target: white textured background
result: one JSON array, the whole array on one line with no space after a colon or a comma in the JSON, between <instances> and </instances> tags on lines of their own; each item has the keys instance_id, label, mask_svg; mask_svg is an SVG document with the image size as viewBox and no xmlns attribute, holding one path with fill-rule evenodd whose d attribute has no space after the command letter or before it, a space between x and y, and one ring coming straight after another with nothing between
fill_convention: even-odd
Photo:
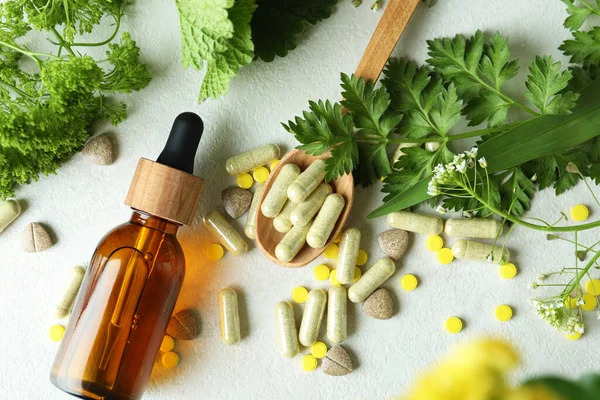
<instances>
[{"instance_id":1,"label":"white textured background","mask_svg":"<svg viewBox=\"0 0 600 400\"><path fill-rule=\"evenodd\" d=\"M231 155L271 141L288 150L294 146L294 138L279 126L305 108L309 99L339 98L339 72L353 72L381 14L368 11L368 3L355 10L348 0L342 0L332 18L305 32L297 49L286 58L270 63L256 62L244 68L226 97L197 106L196 101L201 74L180 67L178 18L173 0L137 1L123 27L131 31L155 77L148 88L127 98L131 117L115 130L119 152L117 161L109 167L90 165L78 154L55 175L20 189L17 196L28 204L21 217L0 236L0 304L1 310L0 339L0 399L69 399L51 385L47 376L58 345L49 341L46 331L53 321L53 303L64 274L73 266L87 263L99 239L113 227L129 219L130 210L122 204L139 157L157 157L176 114L188 110L201 114L207 129L197 156L195 173L208 179L194 225L179 231L188 263L186 280L176 309L196 307L202 318L201 336L195 341L178 342L175 349L182 357L176 370L155 370L145 398L152 399L370 399L383 398L403 392L418 372L443 354L452 343L483 334L499 335L513 342L522 352L525 365L517 372L518 377L539 373L581 374L598 366L591 349L598 346L600 327L590 313L586 335L578 342L567 341L538 318L528 306L528 284L541 272L573 265L573 247L563 242L546 242L544 234L518 229L509 243L521 272L512 282L499 279L497 267L460 261L442 267L424 247L425 237L418 237L387 285L398 299L399 313L390 321L377 321L364 316L356 305L349 305L349 337L344 344L355 360L356 371L345 377L328 377L318 370L307 374L300 369L300 358L285 360L277 353L273 309L275 302L289 298L294 286L327 287L313 279L311 267L289 271L267 261L253 244L247 256L237 258L229 255L216 264L208 261L201 250L210 240L200 222L200 215L218 205L220 190L235 182L225 174L224 161ZM476 29L510 35L511 50L522 60L522 71L514 91L521 94L525 68L535 54L561 55L556 48L569 34L561 27L566 14L560 0L442 0L434 9L419 8L394 53L423 61L426 57L425 39L459 33L471 34ZM238 289L242 307L243 341L232 348L222 345L219 338L217 292L229 284ZM366 213L380 203L379 184L368 190L358 189L351 221L363 231L363 247L370 253L371 261L381 256L374 237L386 228L383 220L365 221ZM582 187L556 199L551 191L537 195L531 214L551 219L578 202L588 202L590 197ZM41 254L27 254L19 250L20 233L31 220L48 224L58 240L55 246ZM398 277L407 271L418 275L422 284L412 294L400 291ZM462 334L451 336L442 329L446 317L460 315L467 325ZM515 318L504 325L494 320L494 308L502 302L514 306ZM112 128L99 127L98 133Z\"/></svg>"}]
</instances>

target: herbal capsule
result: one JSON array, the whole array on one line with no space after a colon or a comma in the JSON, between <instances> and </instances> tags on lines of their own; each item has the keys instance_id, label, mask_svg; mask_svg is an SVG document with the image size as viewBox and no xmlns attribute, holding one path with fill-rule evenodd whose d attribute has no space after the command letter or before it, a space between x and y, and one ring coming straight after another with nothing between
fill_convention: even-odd
<instances>
[{"instance_id":1,"label":"herbal capsule","mask_svg":"<svg viewBox=\"0 0 600 400\"><path fill-rule=\"evenodd\" d=\"M341 286L330 286L328 293L327 327L327 336L330 341L336 343L341 343L346 339L347 333L347 296L346 289Z\"/></svg>"},{"instance_id":2,"label":"herbal capsule","mask_svg":"<svg viewBox=\"0 0 600 400\"><path fill-rule=\"evenodd\" d=\"M298 204L288 200L279 214L273 220L273 225L275 229L279 232L284 233L288 232L292 228L292 224L290 220L290 216L293 211Z\"/></svg>"},{"instance_id":3,"label":"herbal capsule","mask_svg":"<svg viewBox=\"0 0 600 400\"><path fill-rule=\"evenodd\" d=\"M264 191L265 185L263 184L258 184L255 190L252 201L251 205L246 218L245 227L244 231L246 236L251 239L256 239L257 219L258 216L260 199Z\"/></svg>"},{"instance_id":4,"label":"herbal capsule","mask_svg":"<svg viewBox=\"0 0 600 400\"><path fill-rule=\"evenodd\" d=\"M325 160L316 160L304 171L303 171L287 189L287 195L290 200L297 203L303 202L317 187L324 178L325 176Z\"/></svg>"},{"instance_id":5,"label":"herbal capsule","mask_svg":"<svg viewBox=\"0 0 600 400\"><path fill-rule=\"evenodd\" d=\"M204 224L208 229L221 243L225 247L232 253L236 255L242 255L246 253L248 248L247 242L242 237L226 219L217 211L212 211L205 215L203 219Z\"/></svg>"},{"instance_id":6,"label":"herbal capsule","mask_svg":"<svg viewBox=\"0 0 600 400\"><path fill-rule=\"evenodd\" d=\"M295 226L303 226L309 223L312 219L320 210L328 195L332 193L332 189L331 186L325 183L321 183L313 193L303 202L297 205L297 206L290 215L290 221Z\"/></svg>"},{"instance_id":7,"label":"herbal capsule","mask_svg":"<svg viewBox=\"0 0 600 400\"><path fill-rule=\"evenodd\" d=\"M310 224L305 226L295 226L289 231L286 234L276 247L275 254L278 259L283 262L289 262L295 257L306 242L306 236L310 228Z\"/></svg>"},{"instance_id":8,"label":"herbal capsule","mask_svg":"<svg viewBox=\"0 0 600 400\"><path fill-rule=\"evenodd\" d=\"M424 234L433 235L437 235L443 231L443 222L440 218L417 213L402 211L398 212L390 213L387 217L387 222L389 226L407 231Z\"/></svg>"},{"instance_id":9,"label":"herbal capsule","mask_svg":"<svg viewBox=\"0 0 600 400\"><path fill-rule=\"evenodd\" d=\"M279 214L284 205L287 200L287 189L292 182L297 178L300 173L299 167L293 163L289 163L282 167L275 181L266 196L261 206L261 210L264 215L269 218L274 218Z\"/></svg>"},{"instance_id":10,"label":"herbal capsule","mask_svg":"<svg viewBox=\"0 0 600 400\"><path fill-rule=\"evenodd\" d=\"M501 261L508 262L510 258L510 253L506 248L502 252L501 247L479 242L460 239L454 242L452 246L452 252L457 259L465 259L475 261L500 263Z\"/></svg>"},{"instance_id":11,"label":"herbal capsule","mask_svg":"<svg viewBox=\"0 0 600 400\"><path fill-rule=\"evenodd\" d=\"M327 300L327 295L322 289L312 289L309 293L306 301L299 332L299 340L302 345L307 346L311 346L317 341L321 323L324 313Z\"/></svg>"},{"instance_id":12,"label":"herbal capsule","mask_svg":"<svg viewBox=\"0 0 600 400\"><path fill-rule=\"evenodd\" d=\"M348 298L354 303L361 303L372 293L392 276L395 271L395 266L394 262L391 258L385 257L380 259L370 268L367 271L361 278L348 289Z\"/></svg>"},{"instance_id":13,"label":"herbal capsule","mask_svg":"<svg viewBox=\"0 0 600 400\"><path fill-rule=\"evenodd\" d=\"M280 148L275 144L270 144L251 150L230 158L226 162L226 169L229 175L235 176L266 164L278 158L280 154Z\"/></svg>"},{"instance_id":14,"label":"herbal capsule","mask_svg":"<svg viewBox=\"0 0 600 400\"><path fill-rule=\"evenodd\" d=\"M241 338L240 329L239 312L237 296L236 292L230 288L225 288L219 292L220 328L221 326L221 338L223 343L229 345L239 342Z\"/></svg>"},{"instance_id":15,"label":"herbal capsule","mask_svg":"<svg viewBox=\"0 0 600 400\"><path fill-rule=\"evenodd\" d=\"M284 357L291 358L295 357L299 351L299 346L294 314L293 307L288 301L280 301L275 308L275 316L277 325L278 333L279 351Z\"/></svg>"},{"instance_id":16,"label":"herbal capsule","mask_svg":"<svg viewBox=\"0 0 600 400\"><path fill-rule=\"evenodd\" d=\"M450 219L445 222L445 233L452 237L473 238L487 238L491 239L495 238L502 233L503 225L499 220L488 218L476 218L460 219Z\"/></svg>"},{"instance_id":17,"label":"herbal capsule","mask_svg":"<svg viewBox=\"0 0 600 400\"><path fill-rule=\"evenodd\" d=\"M357 264L358 255L360 248L361 232L356 228L352 227L345 230L342 234L339 246L338 260L336 270L336 277L341 284L348 284L352 283L354 275L354 271Z\"/></svg>"},{"instance_id":18,"label":"herbal capsule","mask_svg":"<svg viewBox=\"0 0 600 400\"><path fill-rule=\"evenodd\" d=\"M405 154L403 151L404 148L415 147L417 147L421 145L420 143L400 143L394 153L391 160L391 166L394 170L394 166L400 157L404 156Z\"/></svg>"},{"instance_id":19,"label":"herbal capsule","mask_svg":"<svg viewBox=\"0 0 600 400\"><path fill-rule=\"evenodd\" d=\"M0 234L7 227L19 216L21 212L21 208L19 202L13 199L11 199L4 202L0 203Z\"/></svg>"},{"instance_id":20,"label":"herbal capsule","mask_svg":"<svg viewBox=\"0 0 600 400\"><path fill-rule=\"evenodd\" d=\"M85 274L85 268L78 266L72 268L67 285L64 288L62 292L62 296L56 304L55 315L58 319L62 319L68 316L69 313L76 298Z\"/></svg>"},{"instance_id":21,"label":"herbal capsule","mask_svg":"<svg viewBox=\"0 0 600 400\"><path fill-rule=\"evenodd\" d=\"M325 245L345 205L345 199L338 193L328 195L325 201L307 234L306 240L310 247L315 248L320 248Z\"/></svg>"}]
</instances>

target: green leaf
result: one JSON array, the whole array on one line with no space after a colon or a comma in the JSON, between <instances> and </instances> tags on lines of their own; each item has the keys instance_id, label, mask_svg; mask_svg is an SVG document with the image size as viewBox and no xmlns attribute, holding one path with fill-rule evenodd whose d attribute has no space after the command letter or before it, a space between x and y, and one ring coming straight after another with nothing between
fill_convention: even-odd
<instances>
[{"instance_id":1,"label":"green leaf","mask_svg":"<svg viewBox=\"0 0 600 400\"><path fill-rule=\"evenodd\" d=\"M569 13L569 17L564 21L564 26L572 31L578 30L583 24L588 17L595 14L600 15L599 5L596 1L596 7L594 7L585 0L560 0L567 5L567 12Z\"/></svg>"},{"instance_id":2,"label":"green leaf","mask_svg":"<svg viewBox=\"0 0 600 400\"><path fill-rule=\"evenodd\" d=\"M467 117L470 121L468 126L475 126L483 123L487 120L490 127L496 127L501 125L506 119L511 103L507 101L498 95L492 92L484 92L479 96L474 98L469 102L464 111Z\"/></svg>"},{"instance_id":3,"label":"green leaf","mask_svg":"<svg viewBox=\"0 0 600 400\"><path fill-rule=\"evenodd\" d=\"M591 397L588 396L583 388L573 381L557 377L540 377L525 382L522 386L542 386L544 387L556 395L562 400L592 400L598 397L597 396Z\"/></svg>"},{"instance_id":4,"label":"green leaf","mask_svg":"<svg viewBox=\"0 0 600 400\"><path fill-rule=\"evenodd\" d=\"M114 68L105 74L102 83L102 89L107 91L127 93L140 90L147 86L151 79L151 77L145 65L140 63L139 58L140 49L129 33L125 32L122 36L120 44L109 44L109 51L106 52L108 61Z\"/></svg>"},{"instance_id":5,"label":"green leaf","mask_svg":"<svg viewBox=\"0 0 600 400\"><path fill-rule=\"evenodd\" d=\"M508 170L509 176L499 185L499 192L501 200L500 204L501 208L513 215L518 216L522 215L525 211L530 209L532 198L535 192L535 185L530 178L525 175L520 167L515 167Z\"/></svg>"},{"instance_id":6,"label":"green leaf","mask_svg":"<svg viewBox=\"0 0 600 400\"><path fill-rule=\"evenodd\" d=\"M600 26L596 26L590 32L582 32L578 31L573 33L573 40L566 40L559 48L566 55L571 57L569 62L577 64L581 63L585 65L596 65L600 64Z\"/></svg>"},{"instance_id":7,"label":"green leaf","mask_svg":"<svg viewBox=\"0 0 600 400\"><path fill-rule=\"evenodd\" d=\"M579 94L571 91L562 92L568 85L572 75L571 71L565 70L561 70L561 63L553 60L551 56L547 56L543 57L537 56L534 60L529 68L530 73L526 84L527 90L525 93L525 97L540 110L541 114L567 114L574 107Z\"/></svg>"},{"instance_id":8,"label":"green leaf","mask_svg":"<svg viewBox=\"0 0 600 400\"><path fill-rule=\"evenodd\" d=\"M586 391L587 396L590 400L597 397L600 392L600 375L592 373L582 376L577 382L581 388Z\"/></svg>"},{"instance_id":9,"label":"green leaf","mask_svg":"<svg viewBox=\"0 0 600 400\"><path fill-rule=\"evenodd\" d=\"M499 32L496 32L489 43L484 45L484 54L481 60L479 69L482 75L487 78L495 89L500 90L505 82L513 78L518 74L519 68L519 64L517 60L509 61L510 53L508 46L508 40L502 37Z\"/></svg>"}]
</instances>

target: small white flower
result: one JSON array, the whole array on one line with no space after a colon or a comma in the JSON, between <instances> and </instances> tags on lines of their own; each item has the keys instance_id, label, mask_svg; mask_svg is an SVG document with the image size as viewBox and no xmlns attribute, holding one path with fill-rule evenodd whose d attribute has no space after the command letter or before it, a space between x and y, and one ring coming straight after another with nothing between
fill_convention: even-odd
<instances>
[{"instance_id":1,"label":"small white flower","mask_svg":"<svg viewBox=\"0 0 600 400\"><path fill-rule=\"evenodd\" d=\"M577 306L581 306L585 304L585 300L584 302L583 298L581 298L577 300L576 304Z\"/></svg>"},{"instance_id":2,"label":"small white flower","mask_svg":"<svg viewBox=\"0 0 600 400\"><path fill-rule=\"evenodd\" d=\"M529 289L533 290L537 289L539 285L538 284L537 282L533 282L529 284Z\"/></svg>"},{"instance_id":3,"label":"small white flower","mask_svg":"<svg viewBox=\"0 0 600 400\"><path fill-rule=\"evenodd\" d=\"M581 322L579 322L574 325L574 330L579 333L583 334L584 332L584 324Z\"/></svg>"},{"instance_id":4,"label":"small white flower","mask_svg":"<svg viewBox=\"0 0 600 400\"><path fill-rule=\"evenodd\" d=\"M441 205L438 205L436 209L437 212L440 213L444 214L445 213L449 211Z\"/></svg>"},{"instance_id":5,"label":"small white flower","mask_svg":"<svg viewBox=\"0 0 600 400\"><path fill-rule=\"evenodd\" d=\"M428 189L427 194L431 196L436 196L440 194L439 188L431 181L430 180L428 187Z\"/></svg>"},{"instance_id":6,"label":"small white flower","mask_svg":"<svg viewBox=\"0 0 600 400\"><path fill-rule=\"evenodd\" d=\"M542 274L540 275L539 275L537 279L541 281L545 280L546 279L546 275Z\"/></svg>"},{"instance_id":7,"label":"small white flower","mask_svg":"<svg viewBox=\"0 0 600 400\"><path fill-rule=\"evenodd\" d=\"M464 159L462 162L456 165L456 170L461 173L465 173L467 168L466 162Z\"/></svg>"},{"instance_id":8,"label":"small white flower","mask_svg":"<svg viewBox=\"0 0 600 400\"><path fill-rule=\"evenodd\" d=\"M488 165L486 160L485 157L481 157L478 161L480 166L485 169L486 167L487 169L487 165Z\"/></svg>"},{"instance_id":9,"label":"small white flower","mask_svg":"<svg viewBox=\"0 0 600 400\"><path fill-rule=\"evenodd\" d=\"M468 219L473 218L473 214L474 213L466 211L468 212L463 212L463 218Z\"/></svg>"},{"instance_id":10,"label":"small white flower","mask_svg":"<svg viewBox=\"0 0 600 400\"><path fill-rule=\"evenodd\" d=\"M478 149L477 147L472 147L470 150L465 152L466 156L472 159L475 159L477 155Z\"/></svg>"},{"instance_id":11,"label":"small white flower","mask_svg":"<svg viewBox=\"0 0 600 400\"><path fill-rule=\"evenodd\" d=\"M467 163L467 167L470 169L473 169L475 166L475 162L473 160L469 160Z\"/></svg>"},{"instance_id":12,"label":"small white flower","mask_svg":"<svg viewBox=\"0 0 600 400\"><path fill-rule=\"evenodd\" d=\"M492 262L494 261L494 257L492 253L490 253L486 258L486 259L488 262Z\"/></svg>"},{"instance_id":13,"label":"small white flower","mask_svg":"<svg viewBox=\"0 0 600 400\"><path fill-rule=\"evenodd\" d=\"M531 181L534 182L537 180L537 173L533 173L535 174L531 177Z\"/></svg>"}]
</instances>

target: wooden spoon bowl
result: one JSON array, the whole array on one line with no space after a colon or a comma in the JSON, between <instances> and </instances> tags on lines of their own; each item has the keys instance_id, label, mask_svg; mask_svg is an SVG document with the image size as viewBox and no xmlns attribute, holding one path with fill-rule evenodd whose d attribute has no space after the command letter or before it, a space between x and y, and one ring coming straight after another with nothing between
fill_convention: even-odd
<instances>
[{"instance_id":1,"label":"wooden spoon bowl","mask_svg":"<svg viewBox=\"0 0 600 400\"><path fill-rule=\"evenodd\" d=\"M323 248L312 248L306 244L300 251L295 258L288 262L283 262L278 259L275 254L275 249L285 234L277 231L273 225L273 218L269 218L263 215L260 209L266 195L270 190L274 182L278 176L283 166L289 163L294 163L303 171L315 161L321 159L325 159L329 157L329 152L323 154L319 156L312 156L300 150L292 150L284 156L271 173L265 185L265 189L260 200L257 221L257 232L256 239L259 247L265 256L270 260L285 267L294 268L301 267L309 263L319 256L341 231L345 224L352 206L354 195L354 182L352 174L343 175L336 180L329 183L333 189L333 193L337 193L343 196L345 200L345 205L327 242Z\"/></svg>"}]
</instances>

